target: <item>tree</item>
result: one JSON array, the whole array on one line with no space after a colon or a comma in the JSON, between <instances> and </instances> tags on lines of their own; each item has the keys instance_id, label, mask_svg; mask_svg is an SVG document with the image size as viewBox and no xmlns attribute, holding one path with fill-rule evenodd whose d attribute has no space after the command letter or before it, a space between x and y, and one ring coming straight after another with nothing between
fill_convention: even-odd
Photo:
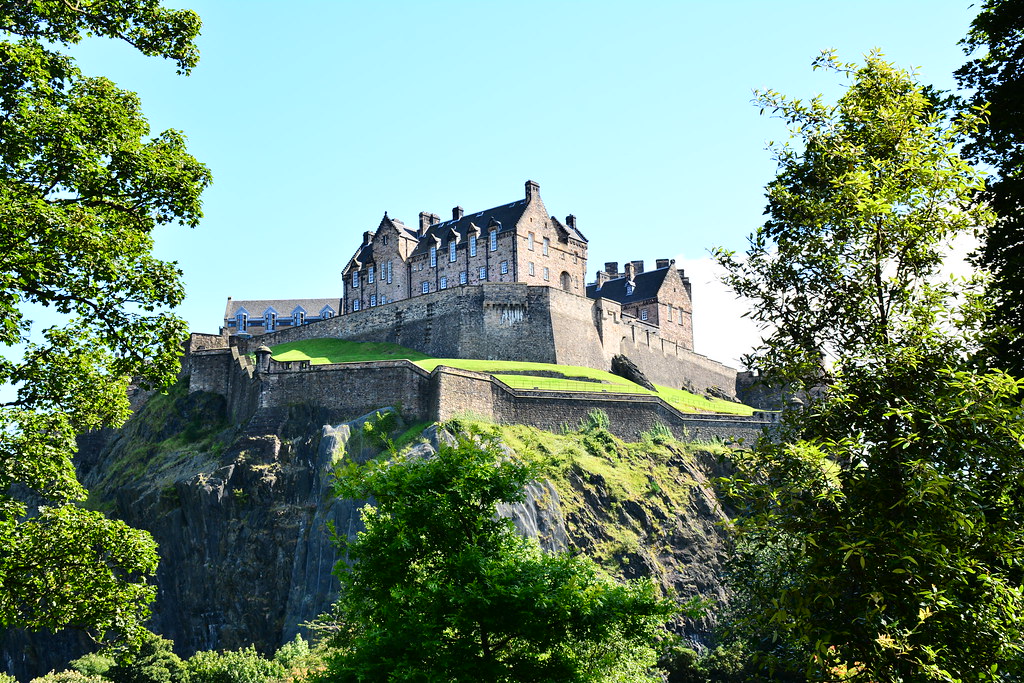
<instances>
[{"instance_id":1,"label":"tree","mask_svg":"<svg viewBox=\"0 0 1024 683\"><path fill-rule=\"evenodd\" d=\"M735 576L757 579L737 582L740 627L789 646L775 651L800 656L812 676L833 678L841 674L870 681L1001 680L1021 673L1014 668L1023 644L1021 566L1024 543L1024 418L1019 399L1022 383L1001 372L977 366L975 353L985 342L983 301L968 282L944 281L936 274L950 238L991 221L987 210L973 202L982 178L957 155L955 139L976 129L978 118L968 113L948 122L936 111L913 78L871 53L863 65L843 64L827 52L814 65L845 75L851 84L835 105L791 99L770 91L757 94L759 103L788 122L795 141L776 147L779 174L767 189L767 222L753 236L745 259L723 250L717 254L735 291L754 299L753 317L764 325L767 340L750 361L766 375L826 388L803 412L790 413L774 440L763 439L753 451L735 454L736 474L725 482L725 493L740 512L735 521Z\"/></svg>"},{"instance_id":2,"label":"tree","mask_svg":"<svg viewBox=\"0 0 1024 683\"><path fill-rule=\"evenodd\" d=\"M430 458L400 457L344 468L337 482L337 495L376 501L362 510L365 528L354 542L339 541L353 564L335 569L343 587L332 617L335 628L332 644L340 649L329 659L326 681L562 681L647 680L647 668L655 662L651 644L663 624L678 611L672 601L658 598L654 583L640 580L621 585L604 576L591 560L566 554L544 554L535 542L518 536L511 521L496 517L496 503L522 501L522 490L532 474L527 466L503 454L493 443L481 445L460 438L456 446L443 446Z\"/></svg>"},{"instance_id":3,"label":"tree","mask_svg":"<svg viewBox=\"0 0 1024 683\"><path fill-rule=\"evenodd\" d=\"M149 535L75 505L86 496L71 466L76 434L123 423L129 412L126 392L132 380L147 388L172 381L185 330L183 321L166 312L184 298L178 268L151 255L153 227L177 221L194 227L201 216L200 193L210 181L209 171L186 152L183 136L173 129L151 137L136 96L103 78L84 76L68 56L57 51L89 34L125 40L145 54L173 59L183 74L197 63L198 16L189 11L164 9L154 0L117 2L0 2L0 284L0 384L16 388L16 396L0 405L0 625L56 629L71 625L126 632L135 629L155 591L146 578L156 570L156 548ZM35 329L30 318L42 314L58 320L43 330Z\"/></svg>"},{"instance_id":4,"label":"tree","mask_svg":"<svg viewBox=\"0 0 1024 683\"><path fill-rule=\"evenodd\" d=\"M997 173L982 195L1000 217L985 235L978 256L978 264L992 272L991 292L994 299L993 322L1005 326L1004 333L994 339L995 348L1001 367L1018 377L1024 377L1024 4L1018 0L985 0L963 43L967 55L984 48L983 54L967 62L956 74L959 86L973 90L967 101L975 107L987 107L988 116L965 148L966 157L991 166Z\"/></svg>"}]
</instances>

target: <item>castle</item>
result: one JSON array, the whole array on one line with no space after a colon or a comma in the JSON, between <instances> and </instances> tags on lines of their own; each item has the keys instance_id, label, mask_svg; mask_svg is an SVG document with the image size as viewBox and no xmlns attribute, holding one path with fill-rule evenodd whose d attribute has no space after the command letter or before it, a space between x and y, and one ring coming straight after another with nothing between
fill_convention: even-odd
<instances>
[{"instance_id":1,"label":"castle","mask_svg":"<svg viewBox=\"0 0 1024 683\"><path fill-rule=\"evenodd\" d=\"M306 362L277 362L270 357L269 347L303 339L334 338L370 342L392 342L438 358L500 359L610 369L614 356L626 355L654 384L735 396L738 371L693 351L691 284L669 259L659 259L654 270L645 271L643 262L607 263L590 285L585 282L588 243L571 214L564 222L547 213L537 183L527 180L525 198L471 215L456 206L449 221L424 211L415 230L386 214L374 232L367 232L343 269L344 287L339 299L229 300L220 335L192 335L186 361L192 390L213 391L227 396L234 418L244 420L259 412L301 403L316 405L346 419L386 405L400 404L409 416L439 420L463 410L498 420L555 427L551 420L566 420L599 404L620 418L622 436L633 436L658 421L680 431L695 419L714 422L715 418L682 415L656 397L616 396L597 391L588 396L514 390L487 375L439 367L429 374L405 360L313 366Z\"/></svg>"},{"instance_id":2,"label":"castle","mask_svg":"<svg viewBox=\"0 0 1024 683\"><path fill-rule=\"evenodd\" d=\"M674 269L669 259L659 259L654 270L644 272L644 261L627 262L620 274L617 262L606 263L592 284L585 284L588 240L578 229L574 215L567 216L564 223L546 211L537 182L525 182L525 198L466 216L462 207L452 208L452 218L442 222L436 213L420 212L417 230L385 214L376 230L363 232L362 241L342 271L344 292L340 299L262 300L228 300L223 326L230 334L262 334L370 309L440 291L490 283L516 283L557 288L582 297L607 299L621 304L623 315L657 328L660 337L693 351L691 286L683 271Z\"/></svg>"}]
</instances>

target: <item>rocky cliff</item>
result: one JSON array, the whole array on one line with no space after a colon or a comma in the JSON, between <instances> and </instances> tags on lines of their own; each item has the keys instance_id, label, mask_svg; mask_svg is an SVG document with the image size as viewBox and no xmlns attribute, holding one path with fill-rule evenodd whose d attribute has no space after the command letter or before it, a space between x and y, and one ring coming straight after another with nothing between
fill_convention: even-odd
<instances>
[{"instance_id":1,"label":"rocky cliff","mask_svg":"<svg viewBox=\"0 0 1024 683\"><path fill-rule=\"evenodd\" d=\"M181 383L168 394L153 396L121 431L90 435L81 442L79 473L91 492L89 503L152 533L160 546L161 562L156 579L159 591L149 628L172 640L183 657L202 649L233 649L252 644L270 653L333 603L337 583L331 571L338 560L328 530L351 536L360 529L360 502L332 497L330 471L341 458L370 458L376 454L361 428L367 418L330 426L316 410L301 406L259 414L245 426L228 424L223 397L200 392L189 395ZM526 427L453 422L446 426L400 425L396 437L426 455L448 431L471 430L501 439L509 449L538 464L544 478L529 487L525 503L500 509L524 533L537 537L546 549L569 549L589 554L621 577L651 576L685 598L697 594L718 601L724 597L717 576L722 557L721 511L707 481L716 461L714 448L681 444L656 433L640 444L624 444L595 424L579 432L557 435ZM0 640L5 668L22 680L64 665L87 646L71 633L55 637L9 632ZM700 632L708 622L685 624L690 632Z\"/></svg>"}]
</instances>

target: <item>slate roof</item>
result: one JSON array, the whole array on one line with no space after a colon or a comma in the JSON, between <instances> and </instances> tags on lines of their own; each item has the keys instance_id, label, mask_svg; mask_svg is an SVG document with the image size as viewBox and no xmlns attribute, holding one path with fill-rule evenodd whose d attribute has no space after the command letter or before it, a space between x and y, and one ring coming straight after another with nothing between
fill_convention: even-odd
<instances>
[{"instance_id":1,"label":"slate roof","mask_svg":"<svg viewBox=\"0 0 1024 683\"><path fill-rule=\"evenodd\" d=\"M430 245L446 244L453 231L458 235L460 244L466 243L472 224L481 230L481 236L485 236L491 226L500 225L499 234L514 229L525 210L528 202L525 198L514 202L497 207L474 213L468 213L459 219L451 219L430 226L410 256L418 256L429 252Z\"/></svg>"},{"instance_id":2,"label":"slate roof","mask_svg":"<svg viewBox=\"0 0 1024 683\"><path fill-rule=\"evenodd\" d=\"M319 298L317 299L284 299L262 300L239 300L229 299L226 308L225 319L231 319L235 317L240 308L245 308L250 317L261 317L267 308L273 308L279 316L289 317L297 306L303 308L307 316L318 316L325 305L329 305L333 309L335 316L341 313L341 298Z\"/></svg>"},{"instance_id":3,"label":"slate roof","mask_svg":"<svg viewBox=\"0 0 1024 683\"><path fill-rule=\"evenodd\" d=\"M634 276L634 288L631 294L627 294L627 280L624 276L606 281L599 290L596 283L589 284L586 289L586 293L589 298L607 298L624 304L635 303L655 298L662 285L671 266L661 268L643 272Z\"/></svg>"}]
</instances>

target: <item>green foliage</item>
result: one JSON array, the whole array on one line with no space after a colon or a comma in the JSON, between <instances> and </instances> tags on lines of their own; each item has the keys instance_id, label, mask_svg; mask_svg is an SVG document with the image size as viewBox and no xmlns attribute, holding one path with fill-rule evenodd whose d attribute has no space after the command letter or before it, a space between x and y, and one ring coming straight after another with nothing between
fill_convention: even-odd
<instances>
[{"instance_id":1,"label":"green foliage","mask_svg":"<svg viewBox=\"0 0 1024 683\"><path fill-rule=\"evenodd\" d=\"M68 670L60 672L51 672L43 676L31 680L30 683L108 683L104 678L98 675L89 675L76 670ZM0 683L7 683L6 679L9 679L9 683L17 683L13 677L8 677L4 674L0 674Z\"/></svg>"},{"instance_id":2,"label":"green foliage","mask_svg":"<svg viewBox=\"0 0 1024 683\"><path fill-rule=\"evenodd\" d=\"M87 676L94 676L105 677L108 671L115 663L114 659L110 656L98 653L90 653L70 662L70 666L75 670Z\"/></svg>"},{"instance_id":3,"label":"green foliage","mask_svg":"<svg viewBox=\"0 0 1024 683\"><path fill-rule=\"evenodd\" d=\"M771 92L761 94L762 103L788 121L799 143L778 149L779 175L768 189L768 221L753 237L746 261L720 251L735 290L756 300L755 319L775 325L753 361L762 373L825 389L802 413L789 413L776 441L762 440L754 451L737 451L732 458L737 473L723 483L727 499L737 510L733 580L738 628L778 645L759 649L782 664L801 662L813 677L855 676L872 681L1007 680L1021 675L1015 667L1024 643L1024 600L1020 592L1024 511L1024 413L1020 405L1021 383L1002 373L975 367L969 359L985 338L980 325L985 304L963 282L939 283L934 274L953 236L988 222L988 212L973 203L980 176L956 155L954 140L978 124L970 115L944 122L910 75L869 54L864 65L840 64L828 53L817 64L848 76L851 85L836 105L791 100Z\"/></svg>"},{"instance_id":4,"label":"green foliage","mask_svg":"<svg viewBox=\"0 0 1024 683\"><path fill-rule=\"evenodd\" d=\"M977 259L979 265L991 272L990 292L994 306L990 322L1003 327L992 339L998 366L1019 377L1024 376L1024 213L1020 210L1024 202L1024 119L1021 115L1024 79L1024 4L1019 0L984 0L963 44L966 54L983 51L955 73L959 84L974 91L968 96L967 104L986 109L986 119L965 147L965 156L995 169L997 175L982 194L982 199L995 210L999 218L985 233Z\"/></svg>"},{"instance_id":5,"label":"green foliage","mask_svg":"<svg viewBox=\"0 0 1024 683\"><path fill-rule=\"evenodd\" d=\"M661 625L677 611L671 602L657 597L655 586L649 580L617 585L586 558L542 553L536 543L518 536L510 520L495 516L496 503L522 501L522 488L532 478L532 468L505 455L492 443L478 444L461 437L455 447L442 446L437 454L427 459L376 460L362 466L353 464L339 472L335 493L348 498L376 500L376 506L363 508L365 528L355 541L336 539L353 565L336 569L343 588L332 617L334 654L329 660L325 680L438 680L438 671L449 681L547 680L572 681L642 680L653 661L652 641Z\"/></svg>"},{"instance_id":6,"label":"green foliage","mask_svg":"<svg viewBox=\"0 0 1024 683\"><path fill-rule=\"evenodd\" d=\"M290 669L309 657L311 650L308 642L302 638L300 634L296 634L295 638L281 646L275 654L274 660L286 669Z\"/></svg>"},{"instance_id":7,"label":"green foliage","mask_svg":"<svg viewBox=\"0 0 1024 683\"><path fill-rule=\"evenodd\" d=\"M112 683L188 683L189 675L185 662L173 652L173 642L146 631L139 639L122 647L115 656L115 662L107 671L104 677Z\"/></svg>"},{"instance_id":8,"label":"green foliage","mask_svg":"<svg viewBox=\"0 0 1024 683\"><path fill-rule=\"evenodd\" d=\"M195 226L201 215L199 196L211 178L207 169L186 153L183 135L172 130L151 137L135 93L121 90L105 78L83 76L69 56L58 52L88 34L125 40L146 54L171 58L184 73L196 65L199 18L190 11L164 9L152 0L130 0L118 3L5 3L0 10L0 250L4 255L0 276L0 345L8 349L0 361L0 383L17 387L17 398L0 409L0 625L57 629L71 625L129 633L136 630L154 593L146 578L156 570L155 545L147 535L73 506L86 497L71 464L77 433L122 424L129 412L126 390L133 379L148 387L169 383L176 373L185 322L166 312L184 298L177 267L152 257L152 230L173 221ZM56 323L39 332L27 315L32 307L45 309ZM24 502L30 496L44 505L32 510Z\"/></svg>"},{"instance_id":9,"label":"green foliage","mask_svg":"<svg viewBox=\"0 0 1024 683\"><path fill-rule=\"evenodd\" d=\"M12 676L4 672L0 672L0 683L18 683L16 679Z\"/></svg>"},{"instance_id":10,"label":"green foliage","mask_svg":"<svg viewBox=\"0 0 1024 683\"><path fill-rule=\"evenodd\" d=\"M196 653L187 661L188 683L268 683L283 679L287 672L286 665L276 657L272 660L268 660L255 651L252 646L235 651L201 651ZM286 656L298 657L297 644Z\"/></svg>"},{"instance_id":11,"label":"green foliage","mask_svg":"<svg viewBox=\"0 0 1024 683\"><path fill-rule=\"evenodd\" d=\"M589 432L599 430L607 431L610 426L610 421L606 412L600 409L591 409L588 413L587 417L581 420L580 429L581 432Z\"/></svg>"}]
</instances>

